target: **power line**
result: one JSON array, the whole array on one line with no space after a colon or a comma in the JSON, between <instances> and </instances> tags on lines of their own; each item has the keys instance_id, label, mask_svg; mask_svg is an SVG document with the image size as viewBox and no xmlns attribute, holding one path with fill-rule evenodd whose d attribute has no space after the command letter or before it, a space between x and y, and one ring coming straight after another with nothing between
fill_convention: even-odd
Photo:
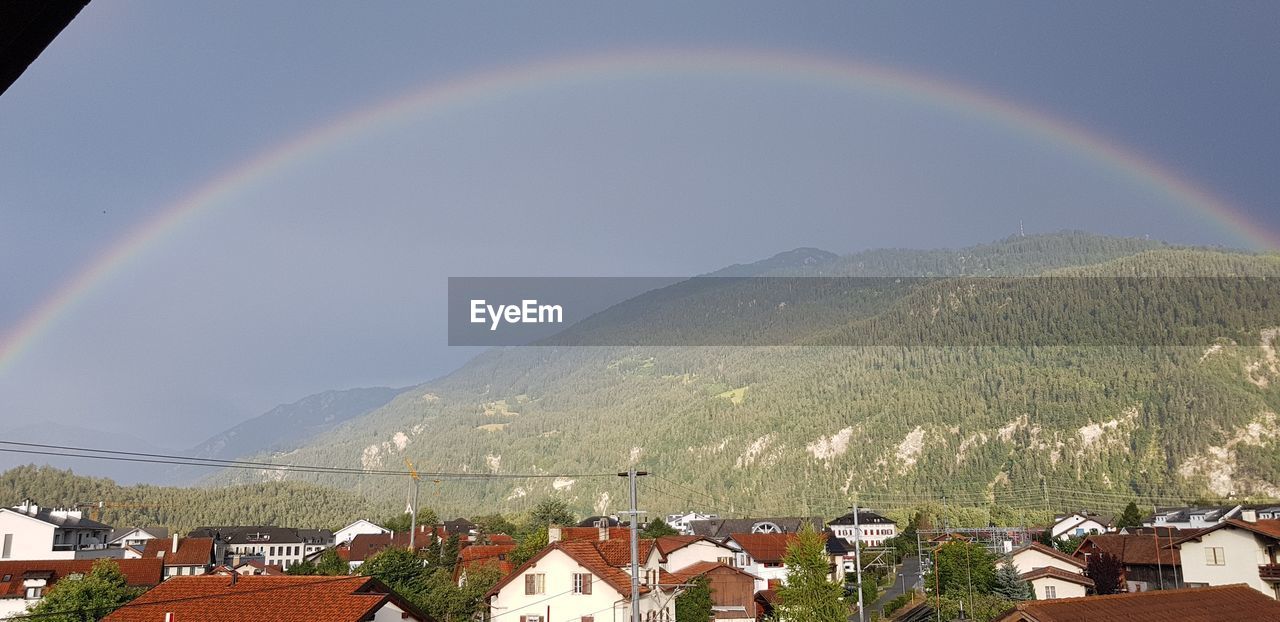
<instances>
[{"instance_id":1,"label":"power line","mask_svg":"<svg viewBox=\"0 0 1280 622\"><path fill-rule=\"evenodd\" d=\"M0 441L0 444L31 449L0 448L0 452L56 456L132 462L268 471L282 471L358 475L385 475L402 477L409 474L407 470L372 469L343 467L204 458L175 455L11 441ZM420 476L443 479L515 479L568 477L577 478L613 477L614 473L525 473L501 474L478 472L419 471Z\"/></svg>"}]
</instances>

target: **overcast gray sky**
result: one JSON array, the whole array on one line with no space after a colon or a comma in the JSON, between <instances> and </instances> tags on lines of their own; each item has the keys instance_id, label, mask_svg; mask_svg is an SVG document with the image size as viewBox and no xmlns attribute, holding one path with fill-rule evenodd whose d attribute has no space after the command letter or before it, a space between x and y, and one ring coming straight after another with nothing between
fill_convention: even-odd
<instances>
[{"instance_id":1,"label":"overcast gray sky","mask_svg":"<svg viewBox=\"0 0 1280 622\"><path fill-rule=\"evenodd\" d=\"M454 369L469 353L446 347L443 300L449 275L689 275L807 245L842 253L878 246L958 246L1005 237L1022 221L1033 233L1069 228L1203 244L1248 245L1250 240L1087 154L951 106L774 70L721 71L682 66L679 57L736 50L811 56L944 80L1101 135L1241 208L1257 229L1280 229L1280 160L1279 3L1201 3L495 2L162 2L97 0L0 99L0 333L12 336L20 321L98 258L194 190L262 153L348 115L419 89L544 62L666 51L670 70L610 71L495 91L444 109L423 109L266 175L149 245L0 368L0 420L7 428L42 421L137 433L162 446L182 447L276 405L328 388L414 384Z\"/></svg>"}]
</instances>

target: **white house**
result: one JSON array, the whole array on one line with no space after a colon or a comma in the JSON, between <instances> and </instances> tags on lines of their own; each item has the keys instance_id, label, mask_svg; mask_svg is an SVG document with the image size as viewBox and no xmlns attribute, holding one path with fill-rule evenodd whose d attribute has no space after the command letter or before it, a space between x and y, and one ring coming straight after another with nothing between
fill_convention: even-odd
<instances>
[{"instance_id":1,"label":"white house","mask_svg":"<svg viewBox=\"0 0 1280 622\"><path fill-rule=\"evenodd\" d=\"M108 546L118 548L132 547L140 550L145 547L147 541L153 539L169 539L168 529L160 527L130 527L123 529L115 529L108 535Z\"/></svg>"},{"instance_id":2,"label":"white house","mask_svg":"<svg viewBox=\"0 0 1280 622\"><path fill-rule=\"evenodd\" d=\"M20 505L9 508L0 508L0 560L75 559L77 551L106 548L107 537L111 530L110 526L83 517L80 510L53 508L42 508L30 501L25 501Z\"/></svg>"},{"instance_id":3,"label":"white house","mask_svg":"<svg viewBox=\"0 0 1280 622\"><path fill-rule=\"evenodd\" d=\"M606 541L575 540L553 542L497 584L486 594L491 616L512 622L545 622L570 620L574 622L607 622L629 619L631 610L630 575L620 567L629 564L629 552L624 561L619 553L628 548L622 540ZM659 584L658 553L651 546L645 566L641 568L641 593L636 606L645 620L674 620L674 590L664 590Z\"/></svg>"},{"instance_id":4,"label":"white house","mask_svg":"<svg viewBox=\"0 0 1280 622\"><path fill-rule=\"evenodd\" d=\"M674 529L685 535L692 535L691 522L698 520L713 520L718 518L718 515L712 514L704 514L695 511L682 514L673 514L667 516L665 522Z\"/></svg>"},{"instance_id":5,"label":"white house","mask_svg":"<svg viewBox=\"0 0 1280 622\"><path fill-rule=\"evenodd\" d=\"M724 543L735 551L734 566L756 577L756 591L769 589L771 583L785 585L788 571L783 562L788 546L798 535L794 533L737 533L730 536ZM827 577L834 581L844 581L845 565L847 552L842 544L836 547L830 546L834 543L828 539L825 543L832 571Z\"/></svg>"},{"instance_id":6,"label":"white house","mask_svg":"<svg viewBox=\"0 0 1280 622\"><path fill-rule=\"evenodd\" d=\"M1272 598L1280 599L1280 520L1255 520L1252 511L1245 511L1242 519L1230 519L1176 541L1174 546L1179 548L1182 581L1189 587L1217 586L1242 583Z\"/></svg>"},{"instance_id":7,"label":"white house","mask_svg":"<svg viewBox=\"0 0 1280 622\"><path fill-rule=\"evenodd\" d=\"M897 535L897 528L895 522L873 511L862 509L857 512L856 520L852 512L837 518L828 523L828 529L837 537L843 539L851 545L858 539L858 531L862 532L860 542L866 547L878 547L883 545L884 541Z\"/></svg>"},{"instance_id":8,"label":"white house","mask_svg":"<svg viewBox=\"0 0 1280 622\"><path fill-rule=\"evenodd\" d=\"M1112 517L1090 512L1082 511L1055 516L1054 522L1050 529L1052 538L1064 540L1074 537L1079 537L1092 534L1102 534L1111 530Z\"/></svg>"},{"instance_id":9,"label":"white house","mask_svg":"<svg viewBox=\"0 0 1280 622\"><path fill-rule=\"evenodd\" d=\"M163 565L163 575L165 579L177 576L196 576L205 574L216 564L221 556L217 544L213 538L180 538L174 533L171 538L163 540L155 539L149 540L141 554L141 559L160 559Z\"/></svg>"},{"instance_id":10,"label":"white house","mask_svg":"<svg viewBox=\"0 0 1280 622\"><path fill-rule=\"evenodd\" d=\"M661 557L660 562L662 569L673 572L704 562L732 565L738 552L724 544L708 538L682 535L683 536L665 536L657 539L656 545Z\"/></svg>"},{"instance_id":11,"label":"white house","mask_svg":"<svg viewBox=\"0 0 1280 622\"><path fill-rule=\"evenodd\" d=\"M332 544L333 534L327 531L266 526L224 526L220 527L203 527L190 532L188 536L216 538L224 545L228 554L243 556L260 556L266 565L279 565L285 570L305 560L308 555L321 551Z\"/></svg>"},{"instance_id":12,"label":"white house","mask_svg":"<svg viewBox=\"0 0 1280 622\"><path fill-rule=\"evenodd\" d=\"M1037 542L1033 542L1010 553L1008 558L1023 579L1031 583L1036 600L1048 600L1058 598L1069 598L1085 596L1089 588L1093 586L1092 580L1084 576L1085 562Z\"/></svg>"},{"instance_id":13,"label":"white house","mask_svg":"<svg viewBox=\"0 0 1280 622\"><path fill-rule=\"evenodd\" d=\"M333 533L333 540L334 544L339 545L349 543L355 536L363 534L381 534L390 533L390 531L370 521L364 519L360 519Z\"/></svg>"}]
</instances>

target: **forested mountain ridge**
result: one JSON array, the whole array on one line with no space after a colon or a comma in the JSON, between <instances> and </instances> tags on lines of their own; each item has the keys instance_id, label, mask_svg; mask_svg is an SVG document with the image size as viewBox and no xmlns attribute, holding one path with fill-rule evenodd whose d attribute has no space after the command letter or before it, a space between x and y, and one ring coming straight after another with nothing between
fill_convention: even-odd
<instances>
[{"instance_id":1,"label":"forested mountain ridge","mask_svg":"<svg viewBox=\"0 0 1280 622\"><path fill-rule=\"evenodd\" d=\"M1128 497L1280 496L1280 401L1275 308L1245 304L1239 313L1244 330L1193 346L1153 346L1141 343L1030 346L1026 344L819 346L798 338L787 345L746 347L619 346L509 348L485 352L451 375L406 391L382 408L340 426L302 448L269 458L299 464L396 468L408 456L423 470L503 474L566 474L561 478L442 481L432 486L430 504L449 514L521 509L542 496L558 495L583 511L617 511L624 492L613 473L633 462L664 478L646 483L646 509L657 512L684 508L753 513L839 512L855 493L882 507L945 496L956 504L1056 507L1085 504L1117 508ZM770 269L766 273L834 276L1053 276L1280 275L1280 257L1217 250L1174 248L1162 243L1069 233L1009 239L975 248L944 251L875 251ZM373 477L299 475L389 501L403 497L404 489ZM896 315L910 292L861 309L853 322ZM253 473L228 473L221 481L243 481ZM613 312L641 316L628 302ZM826 300L815 300L812 309L831 310ZM1220 308L1238 293L1226 290ZM684 304L697 304L696 288Z\"/></svg>"}]
</instances>

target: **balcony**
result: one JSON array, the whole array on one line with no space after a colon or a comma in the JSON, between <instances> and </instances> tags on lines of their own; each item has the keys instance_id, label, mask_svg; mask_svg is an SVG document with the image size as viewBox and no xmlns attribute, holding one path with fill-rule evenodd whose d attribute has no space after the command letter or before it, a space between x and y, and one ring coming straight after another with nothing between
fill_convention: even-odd
<instances>
[{"instance_id":1,"label":"balcony","mask_svg":"<svg viewBox=\"0 0 1280 622\"><path fill-rule=\"evenodd\" d=\"M1280 582L1280 564L1259 565L1259 577L1265 581L1272 582Z\"/></svg>"}]
</instances>

